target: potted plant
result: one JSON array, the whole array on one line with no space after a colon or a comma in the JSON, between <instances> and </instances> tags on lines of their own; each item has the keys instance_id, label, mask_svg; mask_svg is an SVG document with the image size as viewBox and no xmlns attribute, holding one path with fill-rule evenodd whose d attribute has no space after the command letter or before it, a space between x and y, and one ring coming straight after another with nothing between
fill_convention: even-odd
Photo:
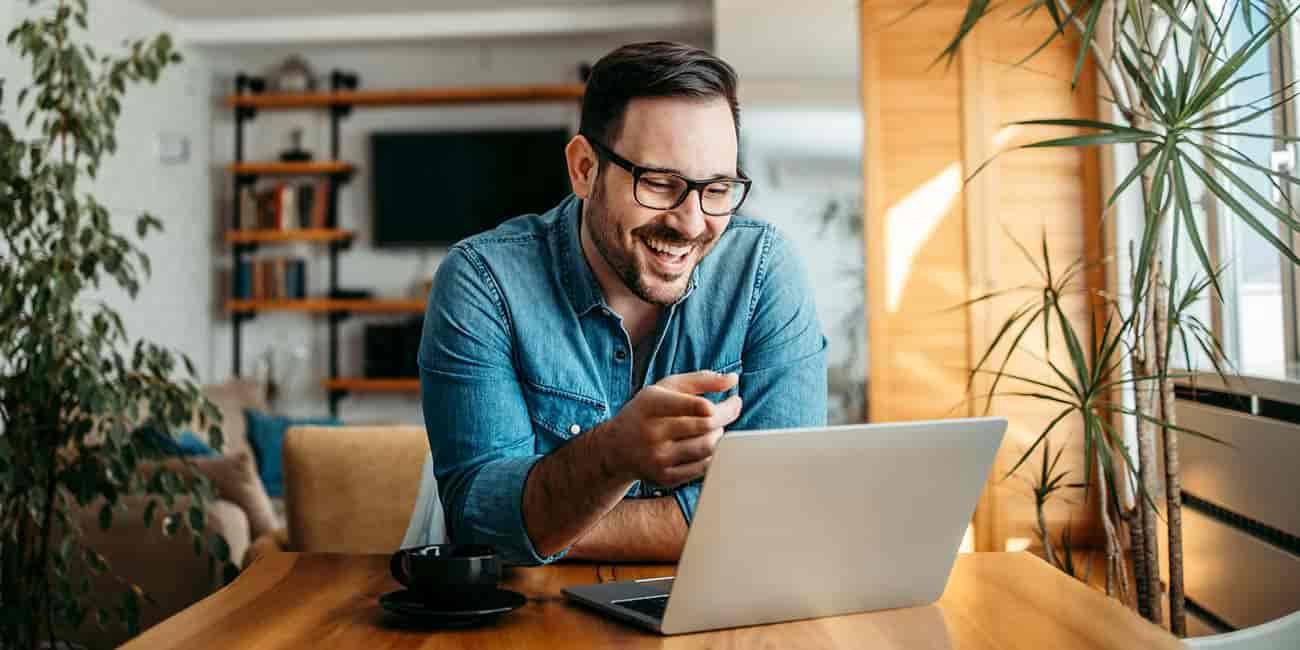
<instances>
[{"instance_id":1,"label":"potted plant","mask_svg":"<svg viewBox=\"0 0 1300 650\"><path fill-rule=\"evenodd\" d=\"M939 57L953 60L966 37L983 21L993 19L1051 21L1048 37L1019 63L1027 62L1057 39L1071 39L1078 52L1072 84L1076 84L1088 58L1100 77L1103 99L1112 107L1110 119L1035 119L1016 124L1080 129L1082 134L1035 142L1024 147L1132 147L1136 162L1120 179L1103 208L1109 212L1126 189L1141 193L1141 235L1117 246L1132 264L1127 290L1092 296L1092 322L1087 330L1067 318L1059 299L1085 290L1081 277L1088 267L1114 260L1082 259L1063 265L1049 258L1045 242L1040 256L1017 242L1022 253L1038 270L1041 280L1019 288L1031 296L1003 323L971 375L990 377L988 397L1013 396L1052 402L1060 410L1007 474L1012 475L1037 454L1041 464L1031 482L1039 512L1048 499L1068 486L1067 473L1056 469L1063 445L1052 455L1048 436L1065 417L1077 416L1084 424L1084 473L1078 486L1093 491L1104 534L1108 592L1125 596L1127 586L1123 548L1130 548L1137 610L1154 622L1162 622L1156 500L1163 495L1168 534L1170 630L1186 636L1182 574L1179 436L1204 435L1178 426L1173 409L1173 383L1198 353L1223 376L1226 358L1213 330L1195 316L1194 304L1212 295L1221 299L1220 276L1198 224L1193 201L1195 181L1221 208L1220 218L1233 219L1256 232L1292 264L1300 264L1297 254L1276 232L1300 232L1300 221L1286 194L1300 179L1251 159L1233 145L1241 139L1265 139L1279 145L1297 142L1292 136L1254 133L1248 127L1254 120L1268 120L1297 96L1294 86L1242 102L1231 95L1247 78L1242 68L1297 18L1294 0L1205 2L1201 0L1154 0L1139 3L1098 0L1024 0L1003 14L990 0L970 0L954 38ZM1041 515L1038 533L1048 559L1074 573L1068 536L1055 543ZM1042 328L1044 345L1064 345L1069 363L1056 363L1038 351L1022 349L1020 342L1031 328ZM1007 371L1008 358L1030 353L1050 368L1051 381ZM1242 176L1262 173L1281 199L1266 196ZM1136 420L1136 445L1125 440L1118 419ZM1190 247L1196 268L1179 268L1180 253ZM1245 24L1244 35L1230 33L1235 20ZM1008 294L1010 290L980 296L976 303ZM1120 498L1135 484L1132 500ZM1130 393L1132 406L1126 405L1121 390ZM1164 463L1164 476L1157 475L1158 459Z\"/></svg>"},{"instance_id":2,"label":"potted plant","mask_svg":"<svg viewBox=\"0 0 1300 650\"><path fill-rule=\"evenodd\" d=\"M0 113L0 646L17 649L56 645L60 631L74 629L92 619L101 625L119 619L133 630L144 593L125 576L118 607L88 604L91 575L113 573L104 556L83 544L75 513L93 508L103 529L122 516L140 517L169 535L189 533L198 552L205 547L230 571L225 540L204 536L204 502L212 495L207 481L171 464L140 471L162 451L153 430L173 434L196 418L218 447L217 409L199 395L192 361L151 343L130 339L118 312L95 297L95 291L115 284L133 298L150 271L149 259L128 234L116 231L108 209L84 189L116 147L114 131L128 85L156 81L165 67L180 60L167 35L130 42L122 55L103 54L85 42L87 2L57 2L46 15L25 19L8 33L6 44L31 65L31 82L16 92L18 119ZM141 238L163 226L157 217L144 213L136 220L134 236ZM122 497L135 494L154 495L143 511L123 512ZM14 90L0 78L0 101Z\"/></svg>"}]
</instances>

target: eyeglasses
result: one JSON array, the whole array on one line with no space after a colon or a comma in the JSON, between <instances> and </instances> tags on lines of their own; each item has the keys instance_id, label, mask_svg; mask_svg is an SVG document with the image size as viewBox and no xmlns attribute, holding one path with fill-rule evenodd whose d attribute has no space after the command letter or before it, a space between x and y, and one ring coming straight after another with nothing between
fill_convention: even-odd
<instances>
[{"instance_id":1,"label":"eyeglasses","mask_svg":"<svg viewBox=\"0 0 1300 650\"><path fill-rule=\"evenodd\" d=\"M643 207L660 210L669 210L678 207L692 190L697 190L702 211L709 216L729 216L735 213L747 197L752 181L740 173L741 178L720 178L701 180L692 180L674 172L642 167L620 156L594 138L583 134L597 152L632 175L634 190L634 199Z\"/></svg>"}]
</instances>

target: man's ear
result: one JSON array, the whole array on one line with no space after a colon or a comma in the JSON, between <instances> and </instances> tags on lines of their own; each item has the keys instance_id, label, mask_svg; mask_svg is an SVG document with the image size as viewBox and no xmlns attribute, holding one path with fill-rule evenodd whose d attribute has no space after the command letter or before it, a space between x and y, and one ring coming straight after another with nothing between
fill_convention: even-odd
<instances>
[{"instance_id":1,"label":"man's ear","mask_svg":"<svg viewBox=\"0 0 1300 650\"><path fill-rule=\"evenodd\" d=\"M597 179L598 160L594 150L583 135L575 135L565 147L565 154L569 176L574 194L581 199L588 200L592 195Z\"/></svg>"}]
</instances>

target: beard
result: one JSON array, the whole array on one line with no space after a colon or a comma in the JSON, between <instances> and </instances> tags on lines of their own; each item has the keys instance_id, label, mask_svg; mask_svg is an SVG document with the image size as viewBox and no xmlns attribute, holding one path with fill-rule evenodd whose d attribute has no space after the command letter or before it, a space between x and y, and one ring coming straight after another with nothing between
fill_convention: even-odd
<instances>
[{"instance_id":1,"label":"beard","mask_svg":"<svg viewBox=\"0 0 1300 650\"><path fill-rule=\"evenodd\" d=\"M699 237L692 240L666 225L651 222L627 232L623 226L624 220L619 218L605 201L603 183L597 182L591 197L587 202L586 215L590 236L597 251L631 292L645 302L660 306L669 306L681 299L687 288L690 274L711 248L715 238L707 231ZM669 244L691 246L690 254L695 260L680 273L664 274L652 268L649 263L635 253L639 241L646 236Z\"/></svg>"}]
</instances>

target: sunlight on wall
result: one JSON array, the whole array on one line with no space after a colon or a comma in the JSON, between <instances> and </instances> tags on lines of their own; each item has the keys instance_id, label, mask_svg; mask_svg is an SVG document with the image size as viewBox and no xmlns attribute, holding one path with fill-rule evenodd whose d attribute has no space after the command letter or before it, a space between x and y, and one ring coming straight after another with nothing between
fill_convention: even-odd
<instances>
[{"instance_id":1,"label":"sunlight on wall","mask_svg":"<svg viewBox=\"0 0 1300 650\"><path fill-rule=\"evenodd\" d=\"M1031 541L1029 538L1021 537L1011 537L1006 540L1005 545L1005 550L1008 552L1018 552L1027 550L1031 546Z\"/></svg>"},{"instance_id":2,"label":"sunlight on wall","mask_svg":"<svg viewBox=\"0 0 1300 650\"><path fill-rule=\"evenodd\" d=\"M891 313L897 312L915 257L941 221L950 211L958 198L964 183L962 165L954 161L937 174L889 207L884 215L886 264L886 290L887 310ZM1006 150L1024 130L1019 126L1008 126L1000 129L993 138L991 151L996 153Z\"/></svg>"},{"instance_id":3,"label":"sunlight on wall","mask_svg":"<svg viewBox=\"0 0 1300 650\"><path fill-rule=\"evenodd\" d=\"M961 165L955 162L946 167L938 174L892 205L885 213L887 296L887 310L891 313L896 312L916 255L955 202L962 186Z\"/></svg>"}]
</instances>

